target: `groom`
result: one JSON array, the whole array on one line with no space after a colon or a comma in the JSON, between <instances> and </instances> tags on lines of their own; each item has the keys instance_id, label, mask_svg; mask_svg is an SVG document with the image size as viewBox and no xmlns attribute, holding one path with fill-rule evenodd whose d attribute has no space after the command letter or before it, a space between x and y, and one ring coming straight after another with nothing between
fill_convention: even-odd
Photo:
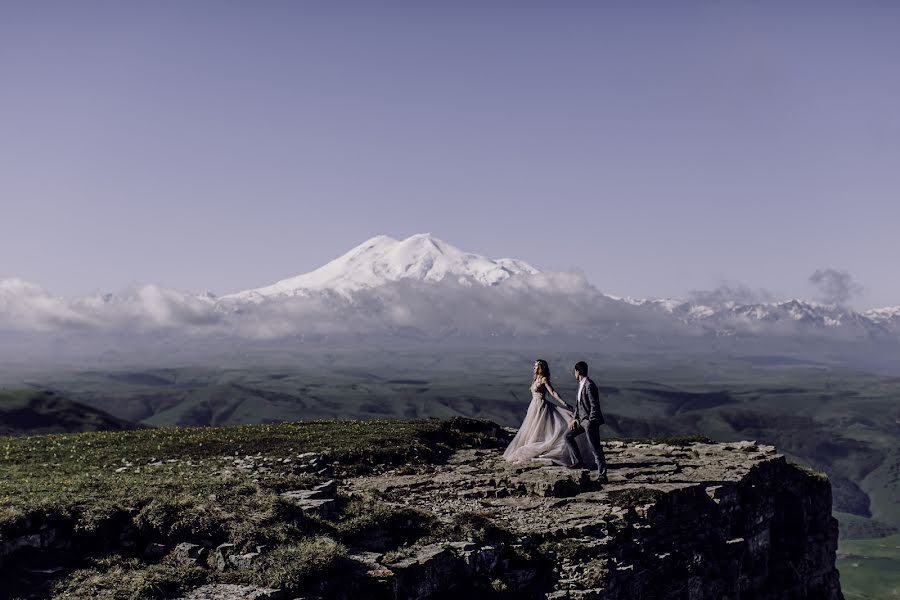
<instances>
[{"instance_id":1,"label":"groom","mask_svg":"<svg viewBox=\"0 0 900 600\"><path fill-rule=\"evenodd\" d=\"M583 361L579 361L574 367L576 377L580 383L575 403L574 420L569 424L569 428L565 435L565 440L574 462L573 468L583 468L583 460L575 439L583 433L587 433L587 439L596 463L600 483L608 483L606 463L602 446L600 441L599 428L604 422L599 402L599 392L595 383L587 375L589 366Z\"/></svg>"}]
</instances>

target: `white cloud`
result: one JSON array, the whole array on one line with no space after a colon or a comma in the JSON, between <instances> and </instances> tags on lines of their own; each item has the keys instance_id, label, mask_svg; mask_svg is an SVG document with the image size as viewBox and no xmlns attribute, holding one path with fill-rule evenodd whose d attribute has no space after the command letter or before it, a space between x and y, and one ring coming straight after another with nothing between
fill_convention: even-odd
<instances>
[{"instance_id":1,"label":"white cloud","mask_svg":"<svg viewBox=\"0 0 900 600\"><path fill-rule=\"evenodd\" d=\"M61 329L90 327L96 325L87 315L79 311L63 299L52 296L38 285L18 279L1 279L0 284L0 326L16 330L40 330L44 331Z\"/></svg>"},{"instance_id":2,"label":"white cloud","mask_svg":"<svg viewBox=\"0 0 900 600\"><path fill-rule=\"evenodd\" d=\"M806 331L818 335L836 335L801 318L805 307L734 304L732 298L756 299L755 295L744 288L719 289L704 295L711 304L728 305L716 310L667 312L650 305L638 306L602 295L582 277L568 272L513 276L493 286L468 285L451 278L429 283L402 280L348 294L325 291L301 295L245 301L187 294L151 284L140 286L117 295L92 296L68 300L50 295L40 286L17 279L0 280L0 332L50 332L56 334L77 333L81 341L93 335L120 340L173 338L269 340L297 336L347 336L377 334L397 335L410 333L429 336L459 335L469 337L498 336L575 336L583 339L638 334L650 339L660 336L700 336L730 332L789 335ZM848 335L858 335L849 318Z\"/></svg>"},{"instance_id":3,"label":"white cloud","mask_svg":"<svg viewBox=\"0 0 900 600\"><path fill-rule=\"evenodd\" d=\"M543 273L538 275L515 277L494 286L471 286L448 279L434 283L402 281L360 291L350 296L327 292L315 292L305 296L273 298L260 302L244 302L191 295L153 285L146 285L116 295L92 296L70 300L54 297L37 285L16 279L0 280L0 329L30 331L96 330L102 332L141 333L166 330L193 335L225 335L261 339L312 333L321 335L384 332L408 329L431 331L456 331L468 333L545 334L555 331L576 331L610 302L578 275Z\"/></svg>"}]
</instances>

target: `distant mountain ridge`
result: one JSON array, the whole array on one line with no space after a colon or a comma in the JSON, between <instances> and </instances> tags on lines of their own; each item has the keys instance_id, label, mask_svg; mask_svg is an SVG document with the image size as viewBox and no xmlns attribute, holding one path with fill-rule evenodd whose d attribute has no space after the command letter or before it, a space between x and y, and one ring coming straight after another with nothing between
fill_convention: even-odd
<instances>
[{"instance_id":1,"label":"distant mountain ridge","mask_svg":"<svg viewBox=\"0 0 900 600\"><path fill-rule=\"evenodd\" d=\"M900 334L900 307L871 309L861 313L837 305L812 302L795 299L777 302L740 304L732 302L715 305L668 299L638 299L624 298L624 302L670 315L683 323L722 327L726 330L757 323L761 325L772 325L780 323L790 323L820 330L850 328L876 336Z\"/></svg>"}]
</instances>

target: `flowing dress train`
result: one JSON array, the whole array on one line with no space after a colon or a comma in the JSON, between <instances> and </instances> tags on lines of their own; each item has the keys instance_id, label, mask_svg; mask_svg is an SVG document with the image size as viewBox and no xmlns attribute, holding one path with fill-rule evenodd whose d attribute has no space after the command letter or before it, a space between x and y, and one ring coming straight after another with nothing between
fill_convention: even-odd
<instances>
[{"instance_id":1,"label":"flowing dress train","mask_svg":"<svg viewBox=\"0 0 900 600\"><path fill-rule=\"evenodd\" d=\"M538 461L565 466L573 465L573 460L569 452L564 439L569 424L574 418L572 411L546 399L546 388L542 383L536 382L531 387L532 399L524 419L516 435L504 452L504 459L510 462ZM575 438L587 466L593 466L593 459L585 434Z\"/></svg>"}]
</instances>

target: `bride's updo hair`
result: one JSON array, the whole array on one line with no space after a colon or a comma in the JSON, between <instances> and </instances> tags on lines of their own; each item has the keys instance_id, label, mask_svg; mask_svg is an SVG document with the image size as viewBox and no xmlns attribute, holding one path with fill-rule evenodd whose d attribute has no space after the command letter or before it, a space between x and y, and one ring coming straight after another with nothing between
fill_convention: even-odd
<instances>
[{"instance_id":1,"label":"bride's updo hair","mask_svg":"<svg viewBox=\"0 0 900 600\"><path fill-rule=\"evenodd\" d=\"M541 377L546 377L548 381L550 378L550 371L549 366L546 360L540 359L536 359L535 362L537 364L538 368L534 375L533 380L535 381Z\"/></svg>"}]
</instances>

